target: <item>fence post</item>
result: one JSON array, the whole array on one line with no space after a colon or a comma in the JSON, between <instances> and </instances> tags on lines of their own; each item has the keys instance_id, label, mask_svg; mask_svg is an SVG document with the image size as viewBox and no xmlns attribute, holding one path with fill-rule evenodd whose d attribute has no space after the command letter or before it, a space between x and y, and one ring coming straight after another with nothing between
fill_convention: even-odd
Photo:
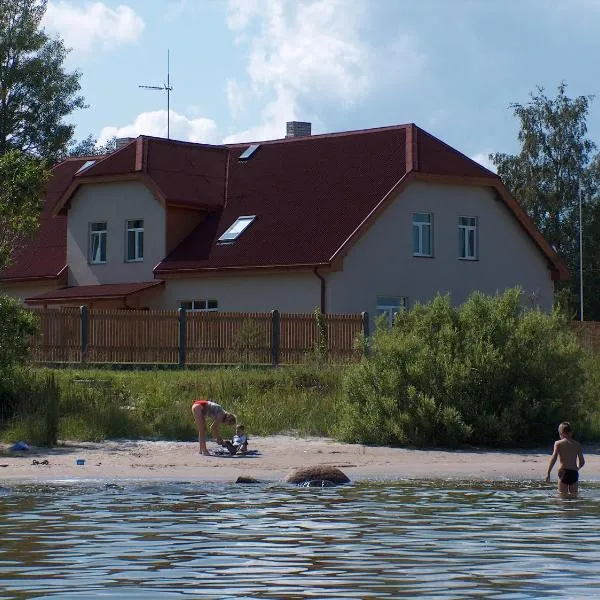
<instances>
[{"instance_id":1,"label":"fence post","mask_svg":"<svg viewBox=\"0 0 600 600\"><path fill-rule=\"evenodd\" d=\"M370 326L369 313L365 311L364 310L361 314L361 318L362 324L363 334L365 338L368 338L370 334Z\"/></svg>"},{"instance_id":2,"label":"fence post","mask_svg":"<svg viewBox=\"0 0 600 600\"><path fill-rule=\"evenodd\" d=\"M366 355L368 352L369 346L370 324L369 313L366 311L362 311L361 316L362 327L364 342L364 354Z\"/></svg>"},{"instance_id":3,"label":"fence post","mask_svg":"<svg viewBox=\"0 0 600 600\"><path fill-rule=\"evenodd\" d=\"M279 363L280 357L280 315L279 311L275 309L271 311L272 325L271 350L272 366L277 367Z\"/></svg>"},{"instance_id":4,"label":"fence post","mask_svg":"<svg viewBox=\"0 0 600 600\"><path fill-rule=\"evenodd\" d=\"M179 308L178 311L179 337L178 347L179 353L179 367L184 367L186 362L187 337L186 324L186 309L182 308Z\"/></svg>"},{"instance_id":5,"label":"fence post","mask_svg":"<svg viewBox=\"0 0 600 600\"><path fill-rule=\"evenodd\" d=\"M85 304L80 307L80 329L81 357L80 359L82 363L86 363L87 361L88 342L89 332L89 321L88 308Z\"/></svg>"}]
</instances>

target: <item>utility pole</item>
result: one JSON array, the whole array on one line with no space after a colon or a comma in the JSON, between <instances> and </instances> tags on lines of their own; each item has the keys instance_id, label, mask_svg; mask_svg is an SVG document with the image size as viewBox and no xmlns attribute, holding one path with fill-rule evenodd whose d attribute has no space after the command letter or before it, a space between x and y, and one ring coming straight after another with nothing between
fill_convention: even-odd
<instances>
[{"instance_id":1,"label":"utility pole","mask_svg":"<svg viewBox=\"0 0 600 600\"><path fill-rule=\"evenodd\" d=\"M140 88L153 90L166 91L167 95L167 139L170 139L170 93L173 89L170 83L170 52L168 49L167 54L167 82L161 86L139 85L138 87Z\"/></svg>"},{"instance_id":2,"label":"utility pole","mask_svg":"<svg viewBox=\"0 0 600 600\"><path fill-rule=\"evenodd\" d=\"M582 194L581 183L579 189L579 260L580 306L580 321L584 320L584 295L583 286L583 231L582 208Z\"/></svg>"}]
</instances>

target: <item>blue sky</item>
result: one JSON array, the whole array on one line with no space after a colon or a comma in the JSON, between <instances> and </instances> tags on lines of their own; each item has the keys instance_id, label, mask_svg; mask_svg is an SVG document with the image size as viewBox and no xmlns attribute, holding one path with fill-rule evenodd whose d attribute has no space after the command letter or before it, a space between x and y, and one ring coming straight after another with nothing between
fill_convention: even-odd
<instances>
[{"instance_id":1,"label":"blue sky","mask_svg":"<svg viewBox=\"0 0 600 600\"><path fill-rule=\"evenodd\" d=\"M71 49L66 68L81 71L82 93L90 107L73 115L78 140L92 134L101 141L113 136L166 135L166 93L139 89L139 84L160 85L166 84L167 54L170 50L171 102L171 138L212 143L283 138L286 120L311 120L315 134L413 122L485 165L489 152L517 152L518 123L508 106L512 102L527 103L530 92L542 85L552 97L561 80L566 82L568 96L595 94L588 121L590 137L600 145L600 0L102 0L49 0L44 25L49 33L60 35Z\"/></svg>"}]
</instances>

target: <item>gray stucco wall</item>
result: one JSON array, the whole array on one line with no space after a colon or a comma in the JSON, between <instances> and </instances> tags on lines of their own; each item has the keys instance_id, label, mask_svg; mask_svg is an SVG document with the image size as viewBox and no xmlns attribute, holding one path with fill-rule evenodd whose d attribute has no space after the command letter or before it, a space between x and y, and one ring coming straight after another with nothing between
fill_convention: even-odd
<instances>
[{"instance_id":1,"label":"gray stucco wall","mask_svg":"<svg viewBox=\"0 0 600 600\"><path fill-rule=\"evenodd\" d=\"M182 279L171 279L166 281L166 288L160 300L149 308L161 308L170 309L179 308L181 301L187 300L214 299L218 300L218 309L222 311L243 311L264 312L277 309L281 312L301 313L310 312L320 304L320 283L316 276L309 274L290 275L222 276Z\"/></svg>"},{"instance_id":2,"label":"gray stucco wall","mask_svg":"<svg viewBox=\"0 0 600 600\"><path fill-rule=\"evenodd\" d=\"M0 286L0 293L5 294L10 297L16 298L22 302L27 298L36 296L62 287L55 282L49 283L41 283L33 284L29 283L15 284L11 284Z\"/></svg>"},{"instance_id":3,"label":"gray stucco wall","mask_svg":"<svg viewBox=\"0 0 600 600\"><path fill-rule=\"evenodd\" d=\"M355 245L344 260L342 271L331 274L327 284L327 311L339 313L367 311L374 315L378 296L407 296L410 308L416 301L427 302L438 292L450 293L455 304L461 304L472 291L479 290L491 295L518 284L535 296L535 301L543 310L550 310L553 302L553 285L545 258L503 203L495 199L492 189L482 187L439 185L419 182L412 184L385 211ZM429 212L433 214L434 258L412 257L412 215L417 212ZM479 250L477 261L458 260L458 221L460 216L474 216L478 218Z\"/></svg>"},{"instance_id":4,"label":"gray stucco wall","mask_svg":"<svg viewBox=\"0 0 600 600\"><path fill-rule=\"evenodd\" d=\"M91 184L82 186L72 198L68 216L67 247L67 259L69 267L69 285L89 285L107 283L140 282L154 280L152 269L165 256L165 211L150 191L144 185L134 182L121 182L119 183ZM144 219L144 260L140 262L125 262L126 220ZM98 265L88 264L89 237L89 226L91 222L107 222L107 260L105 264Z\"/></svg>"}]
</instances>

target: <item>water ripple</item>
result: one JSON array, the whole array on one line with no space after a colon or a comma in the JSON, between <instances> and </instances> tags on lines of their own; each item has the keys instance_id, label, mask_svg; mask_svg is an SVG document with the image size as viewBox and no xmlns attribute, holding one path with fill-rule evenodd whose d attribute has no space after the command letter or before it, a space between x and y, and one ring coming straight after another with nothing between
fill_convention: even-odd
<instances>
[{"instance_id":1,"label":"water ripple","mask_svg":"<svg viewBox=\"0 0 600 600\"><path fill-rule=\"evenodd\" d=\"M578 500L561 500L546 487L533 484L455 484L444 482L361 483L339 488L298 488L286 486L239 486L180 482L143 484L35 485L16 486L0 496L0 598L55 598L59 597L172 598L187 595L208 598L397 598L401 596L448 598L538 598L542 596L600 597L600 536L596 526L600 512L600 487L588 486Z\"/></svg>"}]
</instances>

